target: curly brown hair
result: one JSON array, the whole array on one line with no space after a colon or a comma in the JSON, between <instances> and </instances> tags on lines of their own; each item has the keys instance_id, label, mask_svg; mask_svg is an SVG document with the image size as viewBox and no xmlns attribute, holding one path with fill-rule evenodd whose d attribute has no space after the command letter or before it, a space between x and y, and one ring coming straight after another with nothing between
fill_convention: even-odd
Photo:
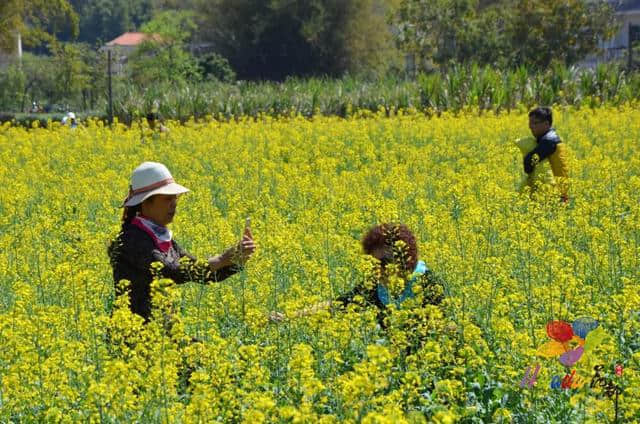
<instances>
[{"instance_id":1,"label":"curly brown hair","mask_svg":"<svg viewBox=\"0 0 640 424\"><path fill-rule=\"evenodd\" d=\"M383 223L372 228L365 234L362 240L362 245L363 249L366 254L372 255L376 249L387 247L393 249L396 242L401 240L406 244L406 248L405 252L406 256L402 262L405 272L409 272L414 270L417 263L418 251L415 236L405 224L397 223ZM383 261L382 265L384 268L385 264ZM394 259L396 255L394 250Z\"/></svg>"}]
</instances>

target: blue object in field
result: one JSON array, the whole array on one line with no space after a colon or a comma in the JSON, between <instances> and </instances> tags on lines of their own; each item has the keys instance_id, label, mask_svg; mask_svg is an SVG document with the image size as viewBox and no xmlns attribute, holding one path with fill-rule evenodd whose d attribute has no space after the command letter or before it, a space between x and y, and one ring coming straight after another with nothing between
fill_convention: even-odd
<instances>
[{"instance_id":1,"label":"blue object in field","mask_svg":"<svg viewBox=\"0 0 640 424\"><path fill-rule=\"evenodd\" d=\"M586 339L587 334L591 331L597 328L599 324L598 321L593 318L589 317L583 317L577 319L572 323L572 327L574 334L583 339Z\"/></svg>"},{"instance_id":2,"label":"blue object in field","mask_svg":"<svg viewBox=\"0 0 640 424\"><path fill-rule=\"evenodd\" d=\"M418 277L429 271L429 270L424 261L418 261L415 269L410 278L407 282L403 291L400 295L394 302L398 309L401 305L406 299L415 297L412 288ZM386 306L390 303L390 295L387 287L381 284L377 284L377 296L381 303Z\"/></svg>"}]
</instances>

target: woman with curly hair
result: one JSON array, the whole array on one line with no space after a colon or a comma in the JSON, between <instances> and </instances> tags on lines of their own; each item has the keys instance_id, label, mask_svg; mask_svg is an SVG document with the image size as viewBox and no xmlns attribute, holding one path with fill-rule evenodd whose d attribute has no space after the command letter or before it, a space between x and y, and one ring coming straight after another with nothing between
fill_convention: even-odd
<instances>
[{"instance_id":1,"label":"woman with curly hair","mask_svg":"<svg viewBox=\"0 0 640 424\"><path fill-rule=\"evenodd\" d=\"M378 309L378 320L382 328L387 328L387 317L390 305L394 305L397 310L408 305L422 307L426 305L437 305L442 302L444 295L444 284L423 262L418 260L418 251L415 237L406 225L395 223L385 223L372 228L363 236L362 245L364 253L375 259L376 266L365 280L334 300L323 302L296 312L293 317L305 316L324 308L337 306L342 307L357 303L364 307L373 306ZM271 312L270 320L278 322L287 318L282 312Z\"/></svg>"}]
</instances>

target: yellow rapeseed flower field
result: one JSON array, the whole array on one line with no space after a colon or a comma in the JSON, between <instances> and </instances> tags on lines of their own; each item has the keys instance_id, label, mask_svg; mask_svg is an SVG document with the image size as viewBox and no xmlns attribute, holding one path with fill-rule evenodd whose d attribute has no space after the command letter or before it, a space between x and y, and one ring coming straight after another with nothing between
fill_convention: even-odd
<instances>
[{"instance_id":1,"label":"yellow rapeseed flower field","mask_svg":"<svg viewBox=\"0 0 640 424\"><path fill-rule=\"evenodd\" d=\"M526 110L496 115L472 111L430 119L411 110L390 117L368 113L347 118L321 117L243 118L230 123L167 123L170 133L154 134L139 126L107 128L94 121L73 130L53 124L51 128L0 128L0 422L363 422L367 423L436 422L640 422L640 207L640 111L636 104L619 108L555 109L555 125L570 151L570 203L562 204L555 193L541 190L534 199L517 191L522 179L522 155L513 141L529 135ZM159 319L146 325L128 311L126 298L116 298L106 247L119 230L120 208L133 168L147 159L166 164L177 181L193 190L181 198L172 230L180 244L203 260L239 239L246 217L250 215L258 250L244 271L219 284L174 286L167 280L154 281L155 305L178 310L179 321L168 335ZM418 237L420 258L445 281L446 301L412 318L398 310L390 329L380 329L373 310L329 310L276 324L267 321L270 310L290 312L340 295L362 280L369 262L361 255L360 238L369 227L387 221L405 222ZM571 321L581 317L595 317L608 336L573 367L565 369L558 360L536 357L537 348L548 340L544 325L551 320ZM601 375L619 388L618 396L607 396L603 387L590 385L596 365L604 365ZM587 382L581 387L553 388L553 378L574 372ZM527 367L541 365L535 384L521 384ZM418 348L409 345L417 336L424 341Z\"/></svg>"}]
</instances>

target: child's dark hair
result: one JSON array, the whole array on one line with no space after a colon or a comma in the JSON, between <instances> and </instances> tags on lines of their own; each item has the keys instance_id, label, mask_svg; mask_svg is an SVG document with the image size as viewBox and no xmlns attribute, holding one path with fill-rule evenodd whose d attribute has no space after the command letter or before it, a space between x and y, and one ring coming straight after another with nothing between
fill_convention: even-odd
<instances>
[{"instance_id":1,"label":"child's dark hair","mask_svg":"<svg viewBox=\"0 0 640 424\"><path fill-rule=\"evenodd\" d=\"M549 125L552 125L552 112L550 108L548 107L537 107L529 112L528 116L531 118L532 117L540 121L545 121L549 123Z\"/></svg>"},{"instance_id":2,"label":"child's dark hair","mask_svg":"<svg viewBox=\"0 0 640 424\"><path fill-rule=\"evenodd\" d=\"M412 271L416 268L418 251L415 237L406 225L395 223L384 223L370 229L365 235L362 240L363 251L367 254L372 255L377 248L384 247L389 247L393 248L396 242L401 240L406 244L406 257L403 264L406 272Z\"/></svg>"}]
</instances>

